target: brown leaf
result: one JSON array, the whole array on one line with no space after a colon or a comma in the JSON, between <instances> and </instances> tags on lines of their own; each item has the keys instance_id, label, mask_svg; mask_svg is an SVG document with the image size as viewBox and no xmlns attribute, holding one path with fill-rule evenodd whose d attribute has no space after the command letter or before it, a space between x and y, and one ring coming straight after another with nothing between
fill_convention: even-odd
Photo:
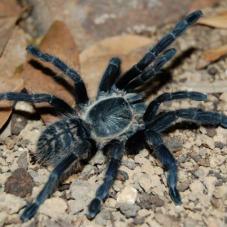
<instances>
[{"instance_id":1,"label":"brown leaf","mask_svg":"<svg viewBox=\"0 0 227 227\"><path fill-rule=\"evenodd\" d=\"M22 12L22 10L17 3L17 1L15 0L1 0L0 3L0 57L2 53L4 49L4 48L8 41L11 35L14 28L16 22Z\"/></svg>"},{"instance_id":2,"label":"brown leaf","mask_svg":"<svg viewBox=\"0 0 227 227\"><path fill-rule=\"evenodd\" d=\"M192 2L189 8L190 12L191 11L204 8L207 7L212 6L220 1L218 0L196 0L192 1Z\"/></svg>"},{"instance_id":3,"label":"brown leaf","mask_svg":"<svg viewBox=\"0 0 227 227\"><path fill-rule=\"evenodd\" d=\"M3 17L17 17L22 12L22 8L18 5L17 0L1 0L0 3L0 15L1 19Z\"/></svg>"},{"instance_id":4,"label":"brown leaf","mask_svg":"<svg viewBox=\"0 0 227 227\"><path fill-rule=\"evenodd\" d=\"M205 17L201 18L198 22L200 24L209 26L219 28L227 28L227 11L224 11L214 16Z\"/></svg>"},{"instance_id":5,"label":"brown leaf","mask_svg":"<svg viewBox=\"0 0 227 227\"><path fill-rule=\"evenodd\" d=\"M17 28L15 28L5 48L4 52L0 58L0 93L12 91L19 92L23 89L23 79L20 77L15 75L15 73L17 69L25 60L26 59L25 54L25 48L27 44L27 36L21 29ZM8 102L1 101L0 106L1 107L0 114L0 129L8 119L11 113L12 107L12 103Z\"/></svg>"},{"instance_id":6,"label":"brown leaf","mask_svg":"<svg viewBox=\"0 0 227 227\"><path fill-rule=\"evenodd\" d=\"M1 78L0 81L0 89L1 93L8 92L8 91L15 92L20 92L24 87L23 79L19 78L18 75L17 75L10 78ZM2 101L1 99L0 106L0 128L3 126L8 119L11 113L12 109L12 102L6 101Z\"/></svg>"},{"instance_id":7,"label":"brown leaf","mask_svg":"<svg viewBox=\"0 0 227 227\"><path fill-rule=\"evenodd\" d=\"M64 0L66 1L58 0L50 0L52 1L44 0L30 0L29 3L33 5L33 10L32 15L38 27L41 34L45 33L48 29L52 21L57 19L62 20L66 23L73 35L80 50L83 50L101 40L105 38L123 34L126 32L135 32L141 34L147 34L152 30L152 26L161 25L165 23L175 21L187 13L192 0L186 0L182 1L176 0L141 0L125 1L113 0L109 1L103 0L96 1L86 0L80 1Z\"/></svg>"},{"instance_id":8,"label":"brown leaf","mask_svg":"<svg viewBox=\"0 0 227 227\"><path fill-rule=\"evenodd\" d=\"M67 102L71 105L75 104L74 103L74 99L72 93L64 86L60 80L56 81L59 77L60 72L54 67L50 64L45 63L31 57L29 61L24 65L24 69L22 73L22 78L24 78L25 84L26 89L31 93L47 93L52 94L61 98ZM42 51L58 57L71 67L77 70L79 69L78 51L73 38L69 30L65 24L60 21L55 21L44 38L41 43L39 47ZM55 118L53 116L46 113L42 113L42 119L46 122L52 122ZM65 76L64 78L66 81L68 87L72 90L72 82L69 78ZM34 106L41 108L45 108L49 106L48 104L41 103L43 104L37 104Z\"/></svg>"},{"instance_id":9,"label":"brown leaf","mask_svg":"<svg viewBox=\"0 0 227 227\"><path fill-rule=\"evenodd\" d=\"M7 78L13 76L17 68L25 62L26 58L26 48L27 44L28 36L23 30L17 27L16 27L12 33L11 37L8 41L4 51L1 57L0 58L0 78Z\"/></svg>"},{"instance_id":10,"label":"brown leaf","mask_svg":"<svg viewBox=\"0 0 227 227\"><path fill-rule=\"evenodd\" d=\"M8 41L12 33L15 23L17 19L17 17L7 17L5 18L1 18L0 21L0 56L1 56Z\"/></svg>"},{"instance_id":11,"label":"brown leaf","mask_svg":"<svg viewBox=\"0 0 227 227\"><path fill-rule=\"evenodd\" d=\"M201 58L200 58L196 67L197 69L201 69L205 67L211 63L218 60L219 59L224 56L227 55L227 45L224 45L218 48L210 49L203 52Z\"/></svg>"},{"instance_id":12,"label":"brown leaf","mask_svg":"<svg viewBox=\"0 0 227 227\"><path fill-rule=\"evenodd\" d=\"M84 76L83 78L86 84L90 97L94 97L96 93L99 81L107 65L109 60L113 57L120 57L122 61L122 66L121 68L123 72L138 61L139 58L143 56L148 45L152 43L151 39L146 38L141 36L131 35L124 35L120 36L117 36L105 39L84 50L80 55L81 72Z\"/></svg>"}]
</instances>

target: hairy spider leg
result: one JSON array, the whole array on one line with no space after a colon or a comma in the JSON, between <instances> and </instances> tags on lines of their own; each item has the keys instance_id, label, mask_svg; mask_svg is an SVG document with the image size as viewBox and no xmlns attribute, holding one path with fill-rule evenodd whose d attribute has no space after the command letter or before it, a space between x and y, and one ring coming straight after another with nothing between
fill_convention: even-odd
<instances>
[{"instance_id":1,"label":"hairy spider leg","mask_svg":"<svg viewBox=\"0 0 227 227\"><path fill-rule=\"evenodd\" d=\"M87 217L90 219L94 218L100 211L102 202L107 198L110 189L117 175L117 174L121 161L124 151L124 145L119 141L112 141L106 147L108 154L110 160L108 166L107 171L106 171L104 180L101 186L97 189L95 198L91 201L88 207Z\"/></svg>"},{"instance_id":2,"label":"hairy spider leg","mask_svg":"<svg viewBox=\"0 0 227 227\"><path fill-rule=\"evenodd\" d=\"M204 111L198 108L190 108L186 109L181 109L174 111L170 111L163 113L163 112L159 114L154 118L153 117L153 121L147 124L147 127L156 132L162 132L169 128L172 124L174 122L179 118L181 118L193 121L193 122L200 123L204 125L223 126L221 127L227 128L227 116L216 112Z\"/></svg>"},{"instance_id":3,"label":"hairy spider leg","mask_svg":"<svg viewBox=\"0 0 227 227\"><path fill-rule=\"evenodd\" d=\"M137 76L142 73L142 72L149 64L153 62L156 57L170 45L174 42L174 40L182 34L187 28L193 24L198 21L198 20L202 15L202 11L198 10L191 13L184 18L176 24L172 31L168 33L152 48L143 56L141 60L130 68L118 81L116 85L118 89L124 89L125 85L126 85L133 79Z\"/></svg>"},{"instance_id":4,"label":"hairy spider leg","mask_svg":"<svg viewBox=\"0 0 227 227\"><path fill-rule=\"evenodd\" d=\"M25 101L33 103L37 103L46 102L52 105L57 110L62 113L65 113L76 114L75 110L69 106L66 102L59 98L53 95L43 93L35 94L20 93L14 92L9 92L5 93L0 93L0 100L19 101Z\"/></svg>"},{"instance_id":5,"label":"hairy spider leg","mask_svg":"<svg viewBox=\"0 0 227 227\"><path fill-rule=\"evenodd\" d=\"M168 101L169 101L188 98L188 99L196 101L203 101L207 100L207 95L199 92L178 91L180 92L166 93L164 93L155 98L147 107L146 111L143 117L144 121L146 122L150 122L156 114L161 103Z\"/></svg>"},{"instance_id":6,"label":"hairy spider leg","mask_svg":"<svg viewBox=\"0 0 227 227\"><path fill-rule=\"evenodd\" d=\"M173 57L176 53L176 49L172 48L167 50L161 56L157 58L152 66L148 67L139 75L134 79L129 82L123 90L130 91L142 85L147 81L152 79L157 75L159 74L162 68L169 60L173 58Z\"/></svg>"},{"instance_id":7,"label":"hairy spider leg","mask_svg":"<svg viewBox=\"0 0 227 227\"><path fill-rule=\"evenodd\" d=\"M160 134L152 130L145 130L145 135L146 141L150 148L153 148L155 154L159 161L161 162L168 173L167 178L167 184L169 188L169 193L171 198L174 202L177 205L181 204L181 198L179 193L176 187L177 185L177 163L175 159L171 153L168 149L164 144Z\"/></svg>"},{"instance_id":8,"label":"hairy spider leg","mask_svg":"<svg viewBox=\"0 0 227 227\"><path fill-rule=\"evenodd\" d=\"M41 192L38 195L35 201L31 204L26 207L22 214L20 218L23 221L21 222L25 222L32 218L37 212L37 211L42 203L53 193L56 187L59 182L60 178L65 171L66 170L68 169L70 165L78 159L78 158L75 154L71 153L71 154L61 161L54 169L50 175L48 180Z\"/></svg>"},{"instance_id":9,"label":"hairy spider leg","mask_svg":"<svg viewBox=\"0 0 227 227\"><path fill-rule=\"evenodd\" d=\"M45 62L49 62L52 64L66 75L70 77L74 82L75 90L75 99L77 104L83 104L87 103L89 99L88 96L85 85L78 72L68 66L62 61L58 58L54 56L44 53L37 48L31 45L30 44L27 48L27 50L30 54L39 59Z\"/></svg>"},{"instance_id":10,"label":"hairy spider leg","mask_svg":"<svg viewBox=\"0 0 227 227\"><path fill-rule=\"evenodd\" d=\"M112 85L113 85L120 74L120 68L121 60L118 58L111 58L109 62L107 67L104 73L100 82L98 90L97 97L99 96L101 92L109 92L111 89Z\"/></svg>"}]
</instances>

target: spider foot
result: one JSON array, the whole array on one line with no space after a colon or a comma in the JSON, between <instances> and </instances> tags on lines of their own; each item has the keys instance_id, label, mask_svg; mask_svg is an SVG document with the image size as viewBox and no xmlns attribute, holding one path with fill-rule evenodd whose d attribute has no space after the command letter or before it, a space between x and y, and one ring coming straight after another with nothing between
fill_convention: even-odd
<instances>
[{"instance_id":1,"label":"spider foot","mask_svg":"<svg viewBox=\"0 0 227 227\"><path fill-rule=\"evenodd\" d=\"M22 222L25 222L29 220L36 214L39 207L39 205L35 203L31 203L33 204L28 205L23 212L20 218Z\"/></svg>"},{"instance_id":2,"label":"spider foot","mask_svg":"<svg viewBox=\"0 0 227 227\"><path fill-rule=\"evenodd\" d=\"M100 212L101 208L101 200L97 198L93 199L90 203L88 207L88 211L86 215L88 219L92 219Z\"/></svg>"},{"instance_id":3,"label":"spider foot","mask_svg":"<svg viewBox=\"0 0 227 227\"><path fill-rule=\"evenodd\" d=\"M176 205L181 205L182 203L180 195L178 190L174 187L175 188L169 188L169 194L172 200L175 204Z\"/></svg>"}]
</instances>

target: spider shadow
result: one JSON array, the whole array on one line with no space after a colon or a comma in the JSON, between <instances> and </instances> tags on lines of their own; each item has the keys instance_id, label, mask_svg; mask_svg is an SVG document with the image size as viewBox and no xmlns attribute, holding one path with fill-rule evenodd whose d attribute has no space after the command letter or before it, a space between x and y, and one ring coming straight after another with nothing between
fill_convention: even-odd
<instances>
[{"instance_id":1,"label":"spider shadow","mask_svg":"<svg viewBox=\"0 0 227 227\"><path fill-rule=\"evenodd\" d=\"M142 86L137 89L139 93L141 91L145 92L145 95L147 98L153 94L155 94L163 87L167 84L173 81L172 73L171 72L175 69L179 67L183 63L185 59L189 58L196 50L196 49L192 47L183 52L175 58L174 58L170 64L152 79L145 83L146 84Z\"/></svg>"},{"instance_id":2,"label":"spider shadow","mask_svg":"<svg viewBox=\"0 0 227 227\"><path fill-rule=\"evenodd\" d=\"M126 154L128 155L132 155L132 156L137 154L143 149L147 149L150 153L151 155L155 156L153 150L147 145L143 131L139 131L129 138L126 144ZM185 120L185 121L178 122L174 124L169 128L162 133L162 135L163 135L174 132L175 131L178 129L179 130L197 130L201 126L196 123L188 121ZM211 128L212 128L212 126L208 125L205 125Z\"/></svg>"},{"instance_id":3,"label":"spider shadow","mask_svg":"<svg viewBox=\"0 0 227 227\"><path fill-rule=\"evenodd\" d=\"M36 60L32 59L29 62L30 65L35 69L40 71L47 76L51 77L53 80L65 88L71 95L75 96L75 94L74 87L65 79L60 75L65 75L62 73L63 74L59 74L54 71L50 68L45 66Z\"/></svg>"}]
</instances>

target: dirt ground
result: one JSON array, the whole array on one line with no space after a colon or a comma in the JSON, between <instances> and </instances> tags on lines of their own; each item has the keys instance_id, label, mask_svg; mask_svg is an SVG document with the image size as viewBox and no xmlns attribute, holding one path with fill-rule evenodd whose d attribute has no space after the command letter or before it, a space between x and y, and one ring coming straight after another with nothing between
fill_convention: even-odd
<instances>
[{"instance_id":1,"label":"dirt ground","mask_svg":"<svg viewBox=\"0 0 227 227\"><path fill-rule=\"evenodd\" d=\"M35 160L36 144L40 134L46 127L42 119L30 104L18 103L11 117L7 122L2 130L0 144L0 226L72 226L91 227L100 226L125 227L140 226L144 227L175 226L192 227L196 226L217 227L227 226L227 130L221 127L201 126L186 122L179 123L163 134L164 139L166 144L178 161L178 186L182 199L182 206L175 206L169 197L166 179L166 173L157 159L146 149L135 155L124 155L118 176L102 209L95 219L91 221L86 218L85 214L88 204L95 195L95 191L102 181L106 167L106 160L100 150L87 165L80 167L78 172L74 173L63 182L59 186L51 198L47 199L40 208L37 215L29 221L22 224L19 217L27 203L33 201L36 196L44 185L53 167L40 166ZM176 41L173 46L177 49L177 57L165 68L172 76L165 74L166 80L156 86L149 100L165 92L172 92L181 90L198 91L208 93L208 100L204 102L199 102L187 100L167 102L160 106L160 110L172 110L190 107L198 107L206 110L219 112L227 114L227 70L227 58L223 57L201 69L202 59L202 53L208 49L218 47L227 44L227 29L218 29L199 25L195 25ZM125 30L125 33L142 35L156 40L171 29L176 21L174 18L173 22L167 22L161 26L153 25L149 29L145 28ZM206 7L203 11L205 15L213 15L227 9L227 1L222 1L218 5ZM34 30L32 17L28 16L21 25L30 37L30 32ZM22 113L18 109L27 112L26 114Z\"/></svg>"}]
</instances>

